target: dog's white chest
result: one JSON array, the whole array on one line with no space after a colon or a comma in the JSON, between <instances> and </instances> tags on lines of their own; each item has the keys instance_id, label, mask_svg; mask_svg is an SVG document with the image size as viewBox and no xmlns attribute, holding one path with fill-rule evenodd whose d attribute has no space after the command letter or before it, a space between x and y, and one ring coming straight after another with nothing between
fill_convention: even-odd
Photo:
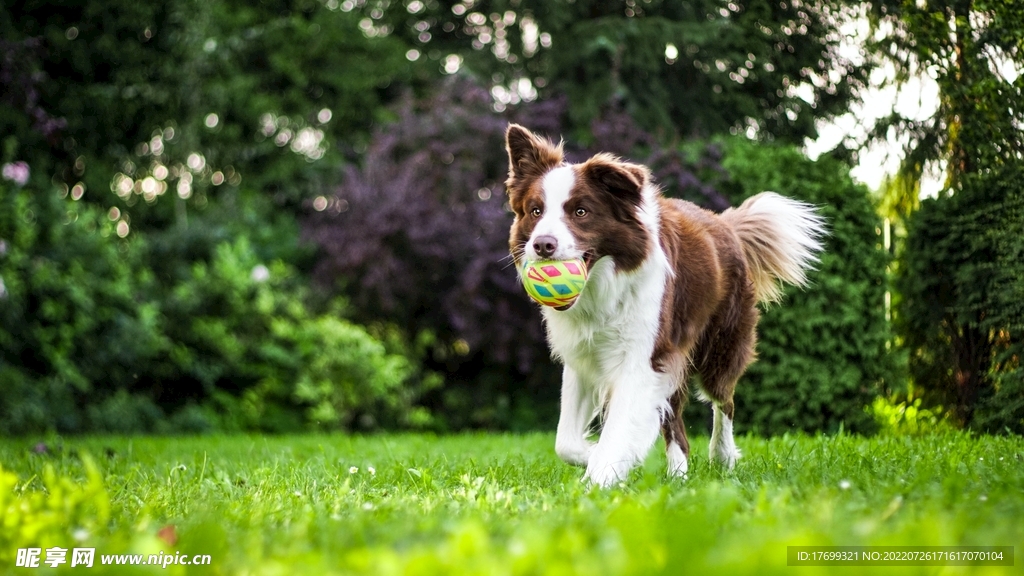
<instances>
[{"instance_id":1,"label":"dog's white chest","mask_svg":"<svg viewBox=\"0 0 1024 576\"><path fill-rule=\"evenodd\" d=\"M608 388L617 379L633 370L648 369L659 329L660 314L666 279L665 270L657 259L651 258L636 271L629 273L616 273L612 261L603 259L594 265L588 285L573 308L565 312L544 310L549 340L553 353L581 376L583 381L597 388Z\"/></svg>"}]
</instances>

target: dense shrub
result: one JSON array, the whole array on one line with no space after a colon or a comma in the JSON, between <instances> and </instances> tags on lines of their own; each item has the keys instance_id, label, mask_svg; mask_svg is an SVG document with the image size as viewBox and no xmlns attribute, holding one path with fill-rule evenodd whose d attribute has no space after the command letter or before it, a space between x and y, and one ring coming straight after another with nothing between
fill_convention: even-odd
<instances>
[{"instance_id":1,"label":"dense shrub","mask_svg":"<svg viewBox=\"0 0 1024 576\"><path fill-rule=\"evenodd\" d=\"M146 247L141 237L129 241L118 238L108 214L30 185L23 189L0 182L0 434L45 430L116 432L225 429L271 430L424 425L430 415L410 406L431 377L419 374L412 350L384 327L377 337L340 317L337 305L317 315L306 304L294 270L279 261L264 265L245 239L219 244L209 262L199 260L179 281L161 285L140 261Z\"/></svg>"},{"instance_id":2,"label":"dense shrub","mask_svg":"<svg viewBox=\"0 0 1024 576\"><path fill-rule=\"evenodd\" d=\"M805 290L789 288L783 303L764 309L759 327L758 359L741 379L737 389L736 418L738 429L766 433L781 433L789 430L832 431L840 429L863 431L873 428L873 419L865 410L892 377L893 364L886 350L889 333L885 316L886 265L888 257L880 245L880 222L865 188L851 182L848 165L831 159L809 160L794 148L758 145L745 141L733 141L727 146L723 163L731 178L720 186L736 204L759 191L770 190L818 205L831 230L818 269L809 275L811 285Z\"/></svg>"},{"instance_id":3,"label":"dense shrub","mask_svg":"<svg viewBox=\"0 0 1024 576\"><path fill-rule=\"evenodd\" d=\"M167 345L160 332L157 305L140 298L141 277L134 271L131 247L116 237L108 217L92 207L59 197L55 191L40 192L36 187L19 188L0 180L0 274L4 287L0 292L0 432L53 428L68 431L90 427L89 414L82 404L102 404L115 390L136 391L139 366L158 356Z\"/></svg>"},{"instance_id":4,"label":"dense shrub","mask_svg":"<svg viewBox=\"0 0 1024 576\"><path fill-rule=\"evenodd\" d=\"M906 246L901 257L897 284L901 297L896 324L910 354L909 366L914 385L922 390L929 405L947 406L959 423L987 431L1024 433L1024 294L1024 189L1020 186L1024 172L1017 165L983 174L969 175L955 193L924 201L909 220Z\"/></svg>"},{"instance_id":5,"label":"dense shrub","mask_svg":"<svg viewBox=\"0 0 1024 576\"><path fill-rule=\"evenodd\" d=\"M175 286L163 300L167 336L173 344L166 372L152 374L153 388L163 405L199 403L213 397L227 417L222 426L231 429L270 430L297 430L309 424L323 428L388 426L399 427L425 423L426 413L409 409L419 390L412 382L416 366L404 355L391 350L361 327L340 319L336 309L322 315L312 314L302 300L303 291L293 269L280 262L263 265L246 240L221 244L210 262L196 262L189 278Z\"/></svg>"}]
</instances>

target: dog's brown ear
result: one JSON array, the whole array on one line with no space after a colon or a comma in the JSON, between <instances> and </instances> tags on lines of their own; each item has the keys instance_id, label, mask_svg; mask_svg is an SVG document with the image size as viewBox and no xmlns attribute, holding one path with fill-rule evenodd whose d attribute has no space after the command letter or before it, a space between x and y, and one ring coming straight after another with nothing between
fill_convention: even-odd
<instances>
[{"instance_id":1,"label":"dog's brown ear","mask_svg":"<svg viewBox=\"0 0 1024 576\"><path fill-rule=\"evenodd\" d=\"M581 166L580 172L591 187L601 192L616 218L623 222L635 220L636 208L642 204L643 196L642 190L649 178L649 171L641 166L623 162L613 155L602 153L594 156Z\"/></svg>"},{"instance_id":2,"label":"dog's brown ear","mask_svg":"<svg viewBox=\"0 0 1024 576\"><path fill-rule=\"evenodd\" d=\"M540 176L549 170L561 164L563 160L562 144L556 146L546 139L537 136L525 128L517 124L510 124L506 133L506 146L509 156L509 177L506 183L511 190L516 182Z\"/></svg>"},{"instance_id":3,"label":"dog's brown ear","mask_svg":"<svg viewBox=\"0 0 1024 576\"><path fill-rule=\"evenodd\" d=\"M610 154L602 153L596 155L583 164L580 171L588 181L594 186L621 200L628 201L636 205L640 204L642 197L642 188L648 179L648 173L647 169L637 165L623 162Z\"/></svg>"},{"instance_id":4,"label":"dog's brown ear","mask_svg":"<svg viewBox=\"0 0 1024 576\"><path fill-rule=\"evenodd\" d=\"M639 184L641 189L648 183L650 176L650 172L647 167L640 165L629 163L620 162L620 166L627 171L636 179Z\"/></svg>"}]
</instances>

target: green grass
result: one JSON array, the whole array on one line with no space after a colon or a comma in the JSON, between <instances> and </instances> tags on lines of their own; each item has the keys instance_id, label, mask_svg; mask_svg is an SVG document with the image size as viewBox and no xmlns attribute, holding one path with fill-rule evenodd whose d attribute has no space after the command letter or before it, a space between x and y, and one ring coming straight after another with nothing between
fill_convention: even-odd
<instances>
[{"instance_id":1,"label":"green grass","mask_svg":"<svg viewBox=\"0 0 1024 576\"><path fill-rule=\"evenodd\" d=\"M175 566L138 573L293 574L495 574L742 573L828 574L834 567L786 567L786 545L1013 545L1018 555L1024 553L1024 441L1019 437L982 437L951 433L916 437L820 437L738 438L744 457L731 474L707 463L706 438L695 438L689 481L665 479L663 453L658 448L623 486L602 492L579 484L582 471L557 461L551 435L388 435L365 437L314 435L281 437L96 438L51 440L49 454L33 454L34 440L0 440L0 573L43 574L50 568L13 569L15 549L30 545L93 546L98 553L176 551L212 555L212 565L201 570ZM1016 567L910 567L850 568L843 571L902 574L1020 573L1020 558ZM157 538L158 530L173 524L179 539L173 547ZM124 573L125 569L85 569L64 567L69 574ZM96 469L89 480L89 461Z\"/></svg>"}]
</instances>

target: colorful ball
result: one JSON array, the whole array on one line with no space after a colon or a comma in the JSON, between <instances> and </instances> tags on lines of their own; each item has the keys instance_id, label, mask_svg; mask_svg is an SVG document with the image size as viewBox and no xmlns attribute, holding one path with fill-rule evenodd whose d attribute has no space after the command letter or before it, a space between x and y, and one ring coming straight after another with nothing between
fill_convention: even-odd
<instances>
[{"instance_id":1,"label":"colorful ball","mask_svg":"<svg viewBox=\"0 0 1024 576\"><path fill-rule=\"evenodd\" d=\"M547 261L525 262L522 272L522 281L527 292L534 300L543 305L558 308L571 306L585 286L588 278L587 267L582 259L571 259L562 261Z\"/></svg>"}]
</instances>

